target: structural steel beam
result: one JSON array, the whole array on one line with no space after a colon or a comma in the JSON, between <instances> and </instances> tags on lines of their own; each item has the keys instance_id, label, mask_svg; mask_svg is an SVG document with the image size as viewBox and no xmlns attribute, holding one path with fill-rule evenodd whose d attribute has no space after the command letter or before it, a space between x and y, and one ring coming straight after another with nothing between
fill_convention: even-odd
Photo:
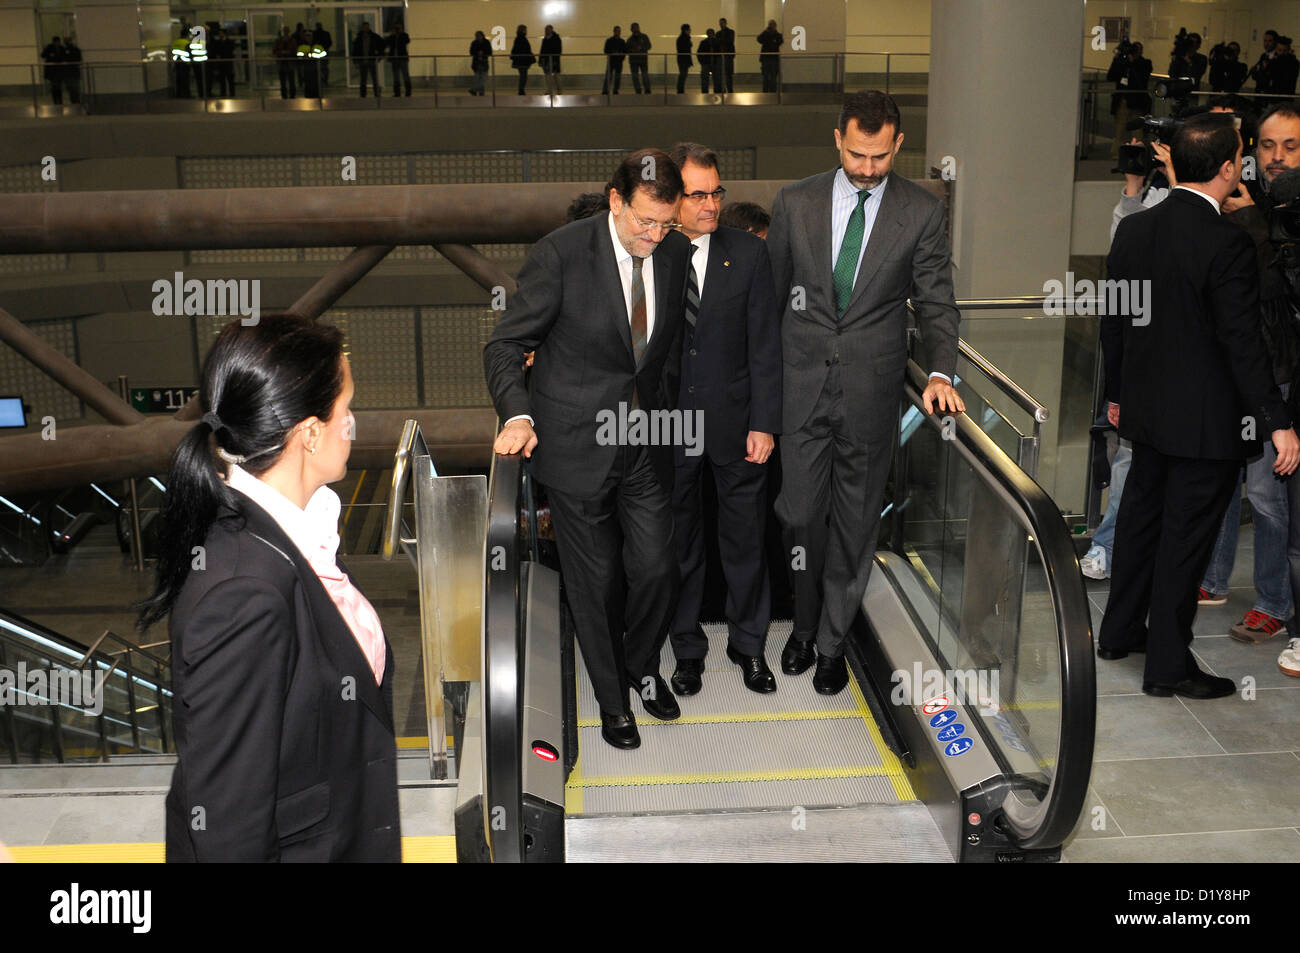
<instances>
[{"instance_id":1,"label":"structural steel beam","mask_svg":"<svg viewBox=\"0 0 1300 953\"><path fill-rule=\"evenodd\" d=\"M559 225L570 202L578 193L604 190L603 183L562 182L440 185L358 186L323 189L310 188L143 190L136 191L0 194L0 253L105 252L321 246L425 245L534 242ZM758 202L768 208L785 180L747 180L728 183L729 199Z\"/></svg>"},{"instance_id":2,"label":"structural steel beam","mask_svg":"<svg viewBox=\"0 0 1300 953\"><path fill-rule=\"evenodd\" d=\"M390 245L375 245L356 248L343 260L335 265L287 310L292 313L315 320L361 279L396 246Z\"/></svg>"},{"instance_id":3,"label":"structural steel beam","mask_svg":"<svg viewBox=\"0 0 1300 953\"><path fill-rule=\"evenodd\" d=\"M118 424L136 424L147 418L123 401L101 382L59 351L47 343L6 311L0 308L0 338L52 378L81 399L104 418Z\"/></svg>"},{"instance_id":4,"label":"structural steel beam","mask_svg":"<svg viewBox=\"0 0 1300 953\"><path fill-rule=\"evenodd\" d=\"M44 440L39 432L4 438L0 458L0 495L40 492L96 482L167 474L173 451L186 431L196 423L168 416L126 426L114 425L65 426L57 429L55 440ZM406 418L418 419L435 465L440 468L487 468L496 424L496 412L489 408L462 408L442 411L418 408L407 410L356 411L357 435L348 463L353 468L391 468Z\"/></svg>"}]
</instances>

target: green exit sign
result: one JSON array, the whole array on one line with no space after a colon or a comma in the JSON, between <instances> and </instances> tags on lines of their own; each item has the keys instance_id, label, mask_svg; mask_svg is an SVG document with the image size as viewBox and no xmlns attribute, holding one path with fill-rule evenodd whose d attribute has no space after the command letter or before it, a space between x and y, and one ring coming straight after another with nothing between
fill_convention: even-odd
<instances>
[{"instance_id":1,"label":"green exit sign","mask_svg":"<svg viewBox=\"0 0 1300 953\"><path fill-rule=\"evenodd\" d=\"M198 393L198 388L190 386L173 387L130 388L130 403L133 408L142 413L174 413L179 410Z\"/></svg>"}]
</instances>

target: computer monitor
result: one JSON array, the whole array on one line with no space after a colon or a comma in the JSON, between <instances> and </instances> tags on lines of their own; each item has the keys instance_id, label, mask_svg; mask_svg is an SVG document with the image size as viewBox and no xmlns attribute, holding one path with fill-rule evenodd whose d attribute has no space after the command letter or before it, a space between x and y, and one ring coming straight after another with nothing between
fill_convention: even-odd
<instances>
[{"instance_id":1,"label":"computer monitor","mask_svg":"<svg viewBox=\"0 0 1300 953\"><path fill-rule=\"evenodd\" d=\"M25 428L27 424L23 402L21 397L13 396L0 396L0 429L17 428Z\"/></svg>"}]
</instances>

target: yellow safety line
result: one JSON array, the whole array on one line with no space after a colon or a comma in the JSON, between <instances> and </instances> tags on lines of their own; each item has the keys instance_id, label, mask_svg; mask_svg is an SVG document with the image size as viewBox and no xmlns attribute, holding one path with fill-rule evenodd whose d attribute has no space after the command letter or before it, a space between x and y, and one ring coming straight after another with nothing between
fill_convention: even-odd
<instances>
[{"instance_id":1,"label":"yellow safety line","mask_svg":"<svg viewBox=\"0 0 1300 953\"><path fill-rule=\"evenodd\" d=\"M162 863L165 859L165 845L161 843L98 843L94 844L29 845L8 846L9 852L17 863ZM454 863L456 859L455 835L432 836L411 836L402 838L402 859L404 863Z\"/></svg>"},{"instance_id":2,"label":"yellow safety line","mask_svg":"<svg viewBox=\"0 0 1300 953\"><path fill-rule=\"evenodd\" d=\"M579 779L571 778L569 784L577 787L603 787L669 785L708 783L733 783L787 780L811 780L858 777L888 776L892 768L882 765L860 765L856 766L833 768L796 768L765 771L734 771L730 772L588 777Z\"/></svg>"},{"instance_id":3,"label":"yellow safety line","mask_svg":"<svg viewBox=\"0 0 1300 953\"><path fill-rule=\"evenodd\" d=\"M428 736L399 736L396 740L396 746L400 749L428 748ZM454 737L451 735L446 735L446 745L449 749L454 746Z\"/></svg>"},{"instance_id":4,"label":"yellow safety line","mask_svg":"<svg viewBox=\"0 0 1300 953\"><path fill-rule=\"evenodd\" d=\"M850 678L848 684L863 721L883 767L885 776L889 778L899 802L915 801L917 798L904 772L903 766L891 749L887 746L865 700L855 678Z\"/></svg>"},{"instance_id":5,"label":"yellow safety line","mask_svg":"<svg viewBox=\"0 0 1300 953\"><path fill-rule=\"evenodd\" d=\"M581 754L579 755L565 788L565 813L571 815L584 813L584 799Z\"/></svg>"},{"instance_id":6,"label":"yellow safety line","mask_svg":"<svg viewBox=\"0 0 1300 953\"><path fill-rule=\"evenodd\" d=\"M722 713L707 715L684 715L670 723L674 725L734 723L749 723L808 720L855 718L861 713L857 709L844 709L809 710L777 712ZM583 719L578 722L579 727L600 727L600 720Z\"/></svg>"},{"instance_id":7,"label":"yellow safety line","mask_svg":"<svg viewBox=\"0 0 1300 953\"><path fill-rule=\"evenodd\" d=\"M343 518L343 528L346 529L352 508L355 503L366 475L367 471L363 469L359 477L345 514Z\"/></svg>"}]
</instances>

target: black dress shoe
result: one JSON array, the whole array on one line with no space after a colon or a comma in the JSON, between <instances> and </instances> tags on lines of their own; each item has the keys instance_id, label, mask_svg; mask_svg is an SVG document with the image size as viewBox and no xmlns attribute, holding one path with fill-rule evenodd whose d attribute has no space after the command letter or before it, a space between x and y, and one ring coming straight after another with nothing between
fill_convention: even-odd
<instances>
[{"instance_id":1,"label":"black dress shoe","mask_svg":"<svg viewBox=\"0 0 1300 953\"><path fill-rule=\"evenodd\" d=\"M843 656L835 658L819 654L817 658L817 666L813 681L814 688L818 693L826 695L834 695L839 693L846 685L848 681L848 674L846 662Z\"/></svg>"},{"instance_id":2,"label":"black dress shoe","mask_svg":"<svg viewBox=\"0 0 1300 953\"><path fill-rule=\"evenodd\" d=\"M1119 660L1125 658L1131 653L1145 653L1145 646L1137 646L1126 649L1110 649L1099 645L1097 652L1097 656L1104 660Z\"/></svg>"},{"instance_id":3,"label":"black dress shoe","mask_svg":"<svg viewBox=\"0 0 1300 953\"><path fill-rule=\"evenodd\" d=\"M641 699L647 713L659 720L670 721L680 717L681 712L676 700L665 681L656 672L653 677L653 687L650 693L652 697L644 697L648 688L643 679L630 678L634 694Z\"/></svg>"},{"instance_id":4,"label":"black dress shoe","mask_svg":"<svg viewBox=\"0 0 1300 953\"><path fill-rule=\"evenodd\" d=\"M601 711L602 733L604 740L612 746L623 749L632 749L640 746L640 737L634 718L629 714L621 714L611 715Z\"/></svg>"},{"instance_id":5,"label":"black dress shoe","mask_svg":"<svg viewBox=\"0 0 1300 953\"><path fill-rule=\"evenodd\" d=\"M783 650L781 658L781 667L784 674L794 676L801 674L811 666L816 658L814 640L801 641L792 634L789 638Z\"/></svg>"},{"instance_id":6,"label":"black dress shoe","mask_svg":"<svg viewBox=\"0 0 1300 953\"><path fill-rule=\"evenodd\" d=\"M1187 678L1175 684L1165 684L1154 682L1144 682L1142 688L1144 693L1157 697L1168 697L1175 695L1196 699L1210 699L1230 696L1236 693L1236 684L1230 679L1213 676L1198 670Z\"/></svg>"},{"instance_id":7,"label":"black dress shoe","mask_svg":"<svg viewBox=\"0 0 1300 953\"><path fill-rule=\"evenodd\" d=\"M746 656L737 651L729 644L727 648L727 657L741 668L742 680L746 688L757 693L771 693L776 691L776 685L774 676L762 656Z\"/></svg>"},{"instance_id":8,"label":"black dress shoe","mask_svg":"<svg viewBox=\"0 0 1300 953\"><path fill-rule=\"evenodd\" d=\"M671 688L676 694L689 696L696 694L701 690L704 659L688 658L678 660L674 673L670 680Z\"/></svg>"}]
</instances>

